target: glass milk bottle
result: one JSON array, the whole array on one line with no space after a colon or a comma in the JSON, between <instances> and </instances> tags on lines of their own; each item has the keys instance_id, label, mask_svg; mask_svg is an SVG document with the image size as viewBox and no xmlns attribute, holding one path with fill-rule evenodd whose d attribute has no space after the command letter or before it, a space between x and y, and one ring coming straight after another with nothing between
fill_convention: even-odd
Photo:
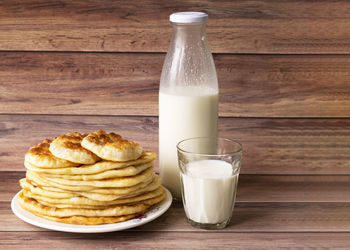
<instances>
[{"instance_id":1,"label":"glass milk bottle","mask_svg":"<svg viewBox=\"0 0 350 250\"><path fill-rule=\"evenodd\" d=\"M197 12L180 12L170 15L170 20L173 26L173 33L169 49L165 59L161 75L159 95L159 166L160 174L164 186L168 188L176 198L181 199L181 189L176 146L178 142L184 139L196 137L217 137L218 103L218 82L213 58L208 43L205 30L208 17L207 13Z\"/></svg>"}]
</instances>

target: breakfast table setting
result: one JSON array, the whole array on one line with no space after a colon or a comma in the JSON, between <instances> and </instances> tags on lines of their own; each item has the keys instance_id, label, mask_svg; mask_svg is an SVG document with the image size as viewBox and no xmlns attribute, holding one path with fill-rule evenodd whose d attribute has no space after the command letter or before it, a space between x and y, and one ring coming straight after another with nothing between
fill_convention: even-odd
<instances>
[{"instance_id":1,"label":"breakfast table setting","mask_svg":"<svg viewBox=\"0 0 350 250\"><path fill-rule=\"evenodd\" d=\"M349 33L350 3L346 1L184 1L67 1L16 1L4 0L0 5L0 249L264 249L317 248L350 249L350 244L350 56Z\"/></svg>"}]
</instances>

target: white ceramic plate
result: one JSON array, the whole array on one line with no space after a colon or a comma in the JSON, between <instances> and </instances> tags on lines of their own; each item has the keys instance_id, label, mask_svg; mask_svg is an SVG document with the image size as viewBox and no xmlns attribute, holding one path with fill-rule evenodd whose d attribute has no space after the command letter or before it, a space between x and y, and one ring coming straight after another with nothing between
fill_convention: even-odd
<instances>
[{"instance_id":1,"label":"white ceramic plate","mask_svg":"<svg viewBox=\"0 0 350 250\"><path fill-rule=\"evenodd\" d=\"M135 227L140 226L153 220L157 218L167 211L170 206L172 202L172 195L168 190L164 188L167 194L165 199L160 203L156 205L143 216L123 222L116 223L112 224L94 225L76 225L56 222L48 220L41 218L22 208L19 204L17 199L19 192L16 194L12 200L11 205L12 210L17 217L30 224L40 227L53 230L59 231L81 233L99 233L117 231L123 230Z\"/></svg>"}]
</instances>

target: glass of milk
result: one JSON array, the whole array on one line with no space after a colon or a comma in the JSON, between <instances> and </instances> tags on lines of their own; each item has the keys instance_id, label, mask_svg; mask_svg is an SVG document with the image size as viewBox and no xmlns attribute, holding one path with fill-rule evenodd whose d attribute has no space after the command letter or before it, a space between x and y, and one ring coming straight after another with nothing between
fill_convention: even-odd
<instances>
[{"instance_id":1,"label":"glass of milk","mask_svg":"<svg viewBox=\"0 0 350 250\"><path fill-rule=\"evenodd\" d=\"M241 144L230 139L210 137L200 137L182 140L177 144L178 160L180 171L181 187L183 203L186 215L190 224L195 227L206 229L220 229L225 227L229 224L232 214L235 202L236 193L242 155L242 148Z\"/></svg>"}]
</instances>

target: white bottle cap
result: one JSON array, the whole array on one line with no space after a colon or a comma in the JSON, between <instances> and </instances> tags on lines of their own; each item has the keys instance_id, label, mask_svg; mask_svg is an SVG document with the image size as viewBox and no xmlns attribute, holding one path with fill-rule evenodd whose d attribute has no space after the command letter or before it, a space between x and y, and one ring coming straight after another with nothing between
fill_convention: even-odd
<instances>
[{"instance_id":1,"label":"white bottle cap","mask_svg":"<svg viewBox=\"0 0 350 250\"><path fill-rule=\"evenodd\" d=\"M207 22L208 20L208 14L207 14L203 12L178 12L170 15L169 19L171 22L180 23L190 23Z\"/></svg>"}]
</instances>

